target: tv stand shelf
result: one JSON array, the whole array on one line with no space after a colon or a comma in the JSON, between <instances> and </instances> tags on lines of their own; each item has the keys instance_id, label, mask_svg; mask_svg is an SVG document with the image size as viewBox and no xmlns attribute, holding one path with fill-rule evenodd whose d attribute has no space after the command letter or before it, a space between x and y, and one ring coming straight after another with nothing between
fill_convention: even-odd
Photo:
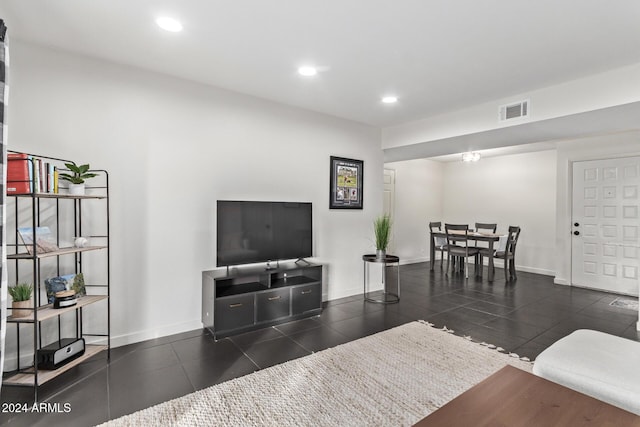
<instances>
[{"instance_id":1,"label":"tv stand shelf","mask_svg":"<svg viewBox=\"0 0 640 427\"><path fill-rule=\"evenodd\" d=\"M310 277L302 276L295 276L297 277L292 277L273 280L271 283L271 288L275 288L282 287L298 285L310 283L317 281L318 280Z\"/></svg>"},{"instance_id":2,"label":"tv stand shelf","mask_svg":"<svg viewBox=\"0 0 640 427\"><path fill-rule=\"evenodd\" d=\"M229 271L225 269L203 271L203 291L202 319L204 326L210 330L216 339L234 334L320 314L322 306L322 294L323 266L319 264L302 265L294 263L281 264L276 268L266 270L264 266L234 268Z\"/></svg>"},{"instance_id":3,"label":"tv stand shelf","mask_svg":"<svg viewBox=\"0 0 640 427\"><path fill-rule=\"evenodd\" d=\"M218 284L216 286L216 293L217 297L223 297L255 292L268 289L265 285L257 282L252 282L248 283L244 283L236 285Z\"/></svg>"}]
</instances>

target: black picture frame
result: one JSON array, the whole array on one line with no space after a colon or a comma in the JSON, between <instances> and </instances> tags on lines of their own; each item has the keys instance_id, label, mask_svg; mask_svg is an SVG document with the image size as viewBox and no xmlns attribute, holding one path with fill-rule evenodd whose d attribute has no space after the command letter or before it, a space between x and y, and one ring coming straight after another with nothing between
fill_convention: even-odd
<instances>
[{"instance_id":1,"label":"black picture frame","mask_svg":"<svg viewBox=\"0 0 640 427\"><path fill-rule=\"evenodd\" d=\"M330 158L330 209L363 209L363 178L364 162L361 160L332 156Z\"/></svg>"}]
</instances>

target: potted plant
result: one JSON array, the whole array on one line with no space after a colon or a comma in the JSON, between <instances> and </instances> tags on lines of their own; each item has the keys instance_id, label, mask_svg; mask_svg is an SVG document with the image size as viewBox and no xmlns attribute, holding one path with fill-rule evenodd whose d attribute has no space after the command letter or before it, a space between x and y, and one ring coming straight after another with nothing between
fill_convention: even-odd
<instances>
[{"instance_id":1,"label":"potted plant","mask_svg":"<svg viewBox=\"0 0 640 427\"><path fill-rule=\"evenodd\" d=\"M21 317L27 317L33 310L29 310L32 306L31 296L33 291L33 285L26 283L21 283L7 289L13 301L12 304L12 317L16 318Z\"/></svg>"},{"instance_id":2,"label":"potted plant","mask_svg":"<svg viewBox=\"0 0 640 427\"><path fill-rule=\"evenodd\" d=\"M376 250L376 254L377 258L382 259L386 257L386 250L389 244L390 239L391 235L391 228L392 224L391 221L390 216L385 214L375 219L374 223L374 227Z\"/></svg>"},{"instance_id":3,"label":"potted plant","mask_svg":"<svg viewBox=\"0 0 640 427\"><path fill-rule=\"evenodd\" d=\"M69 182L69 194L74 195L85 195L85 180L90 178L97 177L96 173L89 172L90 165L86 164L78 166L74 161L69 163L65 163L65 166L69 169L71 173L60 173L59 178Z\"/></svg>"}]
</instances>

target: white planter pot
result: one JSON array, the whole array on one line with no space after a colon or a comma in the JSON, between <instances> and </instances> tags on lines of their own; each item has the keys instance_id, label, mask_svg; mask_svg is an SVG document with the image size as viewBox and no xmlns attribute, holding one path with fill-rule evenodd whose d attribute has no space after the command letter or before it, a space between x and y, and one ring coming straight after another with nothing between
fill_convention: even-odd
<instances>
[{"instance_id":1,"label":"white planter pot","mask_svg":"<svg viewBox=\"0 0 640 427\"><path fill-rule=\"evenodd\" d=\"M69 186L69 194L72 195L80 196L85 195L85 185L84 183L80 184L76 184L70 183Z\"/></svg>"}]
</instances>

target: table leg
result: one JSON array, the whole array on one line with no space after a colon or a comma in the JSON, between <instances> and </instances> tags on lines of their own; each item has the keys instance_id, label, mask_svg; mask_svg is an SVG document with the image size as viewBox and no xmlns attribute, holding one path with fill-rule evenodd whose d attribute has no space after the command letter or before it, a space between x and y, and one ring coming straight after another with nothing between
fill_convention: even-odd
<instances>
[{"instance_id":1,"label":"table leg","mask_svg":"<svg viewBox=\"0 0 640 427\"><path fill-rule=\"evenodd\" d=\"M399 266L399 262L396 266L397 274L397 282L396 280L397 286L397 296L399 302L400 296L400 281Z\"/></svg>"},{"instance_id":2,"label":"table leg","mask_svg":"<svg viewBox=\"0 0 640 427\"><path fill-rule=\"evenodd\" d=\"M434 272L435 256L435 239L432 233L430 233L430 270Z\"/></svg>"},{"instance_id":3,"label":"table leg","mask_svg":"<svg viewBox=\"0 0 640 427\"><path fill-rule=\"evenodd\" d=\"M488 275L488 280L489 282L493 282L494 278L494 261L493 252L494 241L489 239L488 244L489 254Z\"/></svg>"},{"instance_id":4,"label":"table leg","mask_svg":"<svg viewBox=\"0 0 640 427\"><path fill-rule=\"evenodd\" d=\"M363 295L366 300L367 297L367 263L365 262L363 262L364 267L363 274Z\"/></svg>"}]
</instances>

